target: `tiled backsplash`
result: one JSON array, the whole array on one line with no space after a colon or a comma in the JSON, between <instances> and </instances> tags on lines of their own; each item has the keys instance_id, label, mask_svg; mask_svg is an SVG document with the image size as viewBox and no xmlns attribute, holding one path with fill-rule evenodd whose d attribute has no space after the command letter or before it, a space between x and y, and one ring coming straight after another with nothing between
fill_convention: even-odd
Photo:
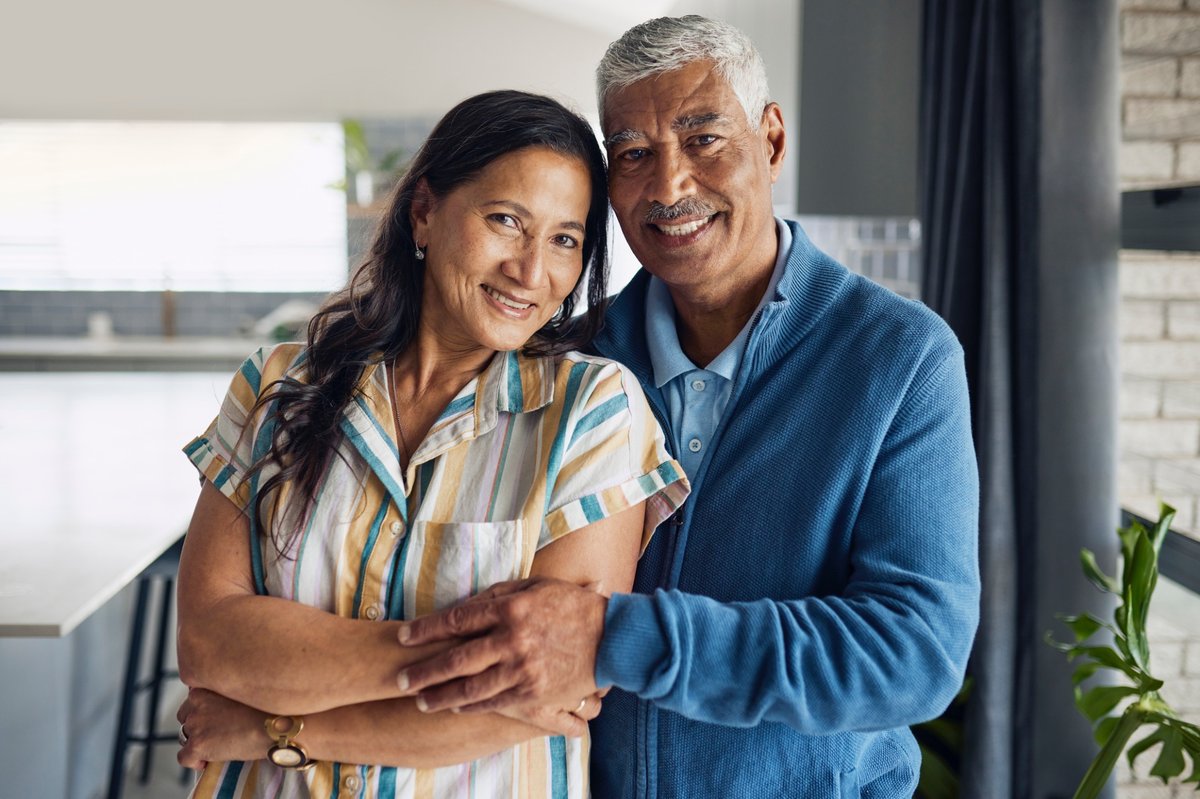
<instances>
[{"instance_id":1,"label":"tiled backsplash","mask_svg":"<svg viewBox=\"0 0 1200 799\"><path fill-rule=\"evenodd\" d=\"M164 324L172 315L167 304L173 304L174 334L181 336L220 336L244 333L258 320L292 298L319 304L324 294L306 294L239 292L165 292L0 291L0 336L83 336L89 333L89 318L94 325L99 315L106 314L111 321L111 332L117 335L136 336L160 336L165 333Z\"/></svg>"},{"instance_id":2,"label":"tiled backsplash","mask_svg":"<svg viewBox=\"0 0 1200 799\"><path fill-rule=\"evenodd\" d=\"M920 291L920 255L921 233L919 220L907 218L891 218L796 216L799 222L817 246L853 271L863 274L908 298L918 298Z\"/></svg>"}]
</instances>

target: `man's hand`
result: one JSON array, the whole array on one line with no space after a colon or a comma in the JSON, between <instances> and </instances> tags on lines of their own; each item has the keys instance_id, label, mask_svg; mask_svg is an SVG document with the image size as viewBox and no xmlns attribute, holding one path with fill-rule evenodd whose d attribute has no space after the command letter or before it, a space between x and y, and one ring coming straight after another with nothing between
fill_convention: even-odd
<instances>
[{"instance_id":1,"label":"man's hand","mask_svg":"<svg viewBox=\"0 0 1200 799\"><path fill-rule=\"evenodd\" d=\"M418 707L429 712L448 709L464 712L488 712L516 706L564 707L574 711L582 700L597 692L594 676L596 655L602 634L607 598L595 591L561 580L540 577L496 585L465 603L402 625L398 634L401 645L419 645L454 638L470 639L443 653L403 669L397 678L402 692L416 694Z\"/></svg>"}]
</instances>

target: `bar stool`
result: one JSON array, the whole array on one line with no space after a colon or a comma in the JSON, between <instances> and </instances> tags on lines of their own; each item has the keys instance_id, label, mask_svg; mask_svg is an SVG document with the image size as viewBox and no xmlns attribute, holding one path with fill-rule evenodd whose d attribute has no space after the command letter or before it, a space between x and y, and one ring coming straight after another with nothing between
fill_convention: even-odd
<instances>
[{"instance_id":1,"label":"bar stool","mask_svg":"<svg viewBox=\"0 0 1200 799\"><path fill-rule=\"evenodd\" d=\"M178 671L165 669L172 599L183 541L182 537L139 575L117 728L115 737L107 799L120 799L124 783L126 753L131 745L139 744L145 747L139 778L141 784L148 782L154 745L169 742L178 745L177 733L156 733L156 725L163 681L178 678ZM153 660L149 675L143 679L139 678L143 659L146 628L151 622L149 616L150 592L156 583L158 587L156 634L153 640ZM144 692L150 693L140 732L134 732L134 710L136 699ZM187 774L185 769L180 782L186 782Z\"/></svg>"}]
</instances>

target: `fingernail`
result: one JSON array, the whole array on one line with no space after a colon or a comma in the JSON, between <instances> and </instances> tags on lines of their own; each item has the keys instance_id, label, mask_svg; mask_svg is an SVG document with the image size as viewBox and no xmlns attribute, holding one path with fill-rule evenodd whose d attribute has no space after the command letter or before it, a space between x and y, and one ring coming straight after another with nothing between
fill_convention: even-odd
<instances>
[{"instance_id":1,"label":"fingernail","mask_svg":"<svg viewBox=\"0 0 1200 799\"><path fill-rule=\"evenodd\" d=\"M408 690L410 683L409 678L406 672L402 671L397 674L397 681L398 689L403 692Z\"/></svg>"},{"instance_id":2,"label":"fingernail","mask_svg":"<svg viewBox=\"0 0 1200 799\"><path fill-rule=\"evenodd\" d=\"M407 643L411 636L411 632L407 624L401 624L397 632L397 639L402 644Z\"/></svg>"},{"instance_id":3,"label":"fingernail","mask_svg":"<svg viewBox=\"0 0 1200 799\"><path fill-rule=\"evenodd\" d=\"M461 708L457 707L455 707L450 709L450 712L454 714L458 714L461 712Z\"/></svg>"},{"instance_id":4,"label":"fingernail","mask_svg":"<svg viewBox=\"0 0 1200 799\"><path fill-rule=\"evenodd\" d=\"M415 700L416 705L421 712L425 713L429 713L429 708L426 701L424 697L418 694Z\"/></svg>"}]
</instances>

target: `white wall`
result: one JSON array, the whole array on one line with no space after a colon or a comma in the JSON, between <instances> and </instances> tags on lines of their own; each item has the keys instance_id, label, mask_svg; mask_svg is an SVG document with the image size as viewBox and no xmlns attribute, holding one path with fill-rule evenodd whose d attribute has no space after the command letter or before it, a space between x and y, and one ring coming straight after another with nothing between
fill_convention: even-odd
<instances>
[{"instance_id":1,"label":"white wall","mask_svg":"<svg viewBox=\"0 0 1200 799\"><path fill-rule=\"evenodd\" d=\"M492 0L252 0L217 0L187 4L149 0L111 0L100 4L65 0L6 0L0 15L0 118L51 119L328 120L346 117L393 117L414 114L436 116L462 97L492 88L523 88L568 100L585 113L594 115L593 70L609 41L608 35Z\"/></svg>"}]
</instances>

